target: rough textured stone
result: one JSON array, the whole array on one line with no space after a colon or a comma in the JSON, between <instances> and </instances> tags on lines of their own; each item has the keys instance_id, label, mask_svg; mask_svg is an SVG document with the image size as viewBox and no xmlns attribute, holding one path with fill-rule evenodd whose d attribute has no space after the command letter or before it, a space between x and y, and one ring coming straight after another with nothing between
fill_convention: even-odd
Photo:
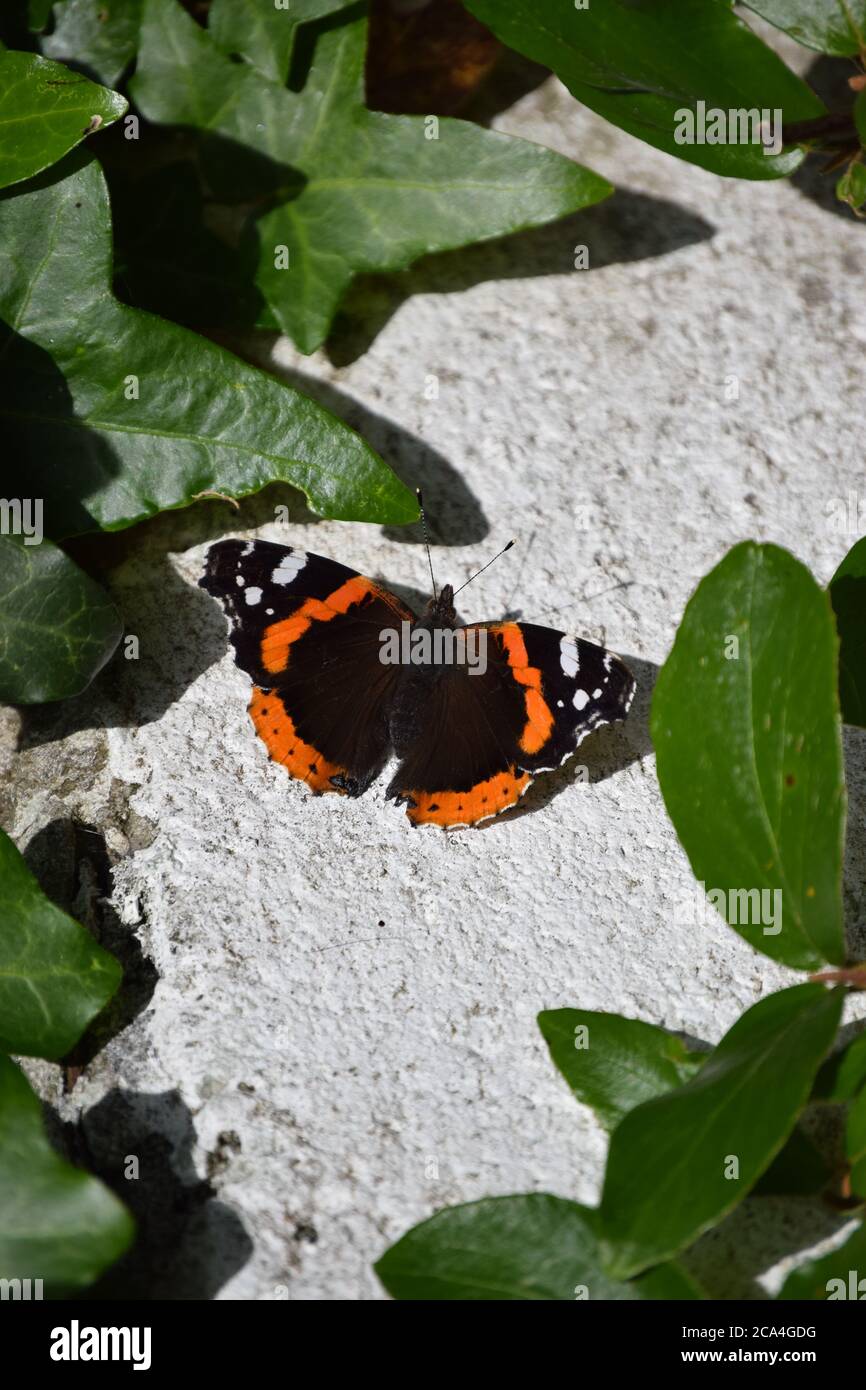
<instances>
[{"instance_id":1,"label":"rough textured stone","mask_svg":"<svg viewBox=\"0 0 866 1390\"><path fill-rule=\"evenodd\" d=\"M584 744L587 785L568 767L529 794L522 815L477 831L413 830L377 787L359 801L310 797L269 761L245 714L249 682L231 663L221 611L196 585L207 543L224 534L268 537L336 556L417 599L429 583L418 533L314 521L292 493L271 489L236 512L213 500L117 539L108 581L141 645L137 663L118 655L89 694L58 709L24 715L19 756L0 805L5 821L52 887L135 962L131 1018L64 1094L57 1068L30 1068L87 1160L117 1179L127 1154L139 1155L141 1179L118 1185L146 1219L142 1247L113 1285L166 1297L372 1299L382 1296L370 1266L390 1241L439 1206L485 1195L539 1189L593 1201L603 1166L604 1137L552 1068L534 1021L538 1009L568 1005L623 1011L714 1042L746 1006L796 977L755 954L721 919L697 933L674 921L673 906L692 879L661 802L646 726L651 685L695 583L734 543L748 536L788 546L826 582L852 539L831 526L833 502L862 487L862 227L829 203L810 173L771 186L723 181L658 153L599 121L550 79L496 119L497 126L570 153L610 177L620 190L610 202L540 232L426 262L405 276L364 283L353 292L328 355L303 360L285 342L272 345L275 368L350 419L428 499L439 581L459 582L514 533L520 545L461 597L465 618L519 615L604 640L633 664L641 689L630 723ZM840 1219L805 1220L795 1204L763 1203L740 1213L712 1242L724 1252L725 1294L745 1291L760 1270L840 1228ZM852 784L850 903L853 924L864 926L864 735L848 735ZM589 247L590 271L572 269L576 245ZM287 526L273 520L279 502L292 507ZM267 361L268 342L247 345Z\"/></svg>"}]
</instances>

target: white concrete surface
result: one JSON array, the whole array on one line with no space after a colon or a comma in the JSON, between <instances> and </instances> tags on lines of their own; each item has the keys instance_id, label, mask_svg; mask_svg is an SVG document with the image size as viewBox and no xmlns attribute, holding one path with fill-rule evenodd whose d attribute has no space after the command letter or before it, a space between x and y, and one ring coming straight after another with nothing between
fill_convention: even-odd
<instances>
[{"instance_id":1,"label":"white concrete surface","mask_svg":"<svg viewBox=\"0 0 866 1390\"><path fill-rule=\"evenodd\" d=\"M194 1216L182 1253L156 1264L160 1288L240 1299L375 1299L383 1296L370 1266L386 1245L441 1204L533 1188L594 1201L603 1165L604 1136L554 1071L533 1020L539 1009L567 1005L622 1011L714 1042L753 1001L797 977L756 954L720 921L695 935L671 919L691 875L661 802L645 725L649 690L695 583L736 542L748 536L789 546L825 582L854 537L835 533L827 515L834 499L862 491L863 227L786 182L765 186L723 181L644 146L580 109L553 79L496 119L498 127L555 147L607 175L621 190L610 203L531 236L447 257L353 293L333 354L303 360L284 342L273 349L276 367L314 379L411 481L422 482L441 544L434 557L439 579L459 582L513 534L521 544L465 594L464 617L494 618L508 612L572 629L634 658L642 689L627 727L599 732L578 755L591 768L589 785L561 777L555 797L529 797L530 814L477 831L414 830L377 787L360 801L311 797L269 761L245 714L249 681L233 665L219 608L195 587L207 544L218 535L262 536L328 554L417 594L428 589L423 548L376 526L272 520L286 493L266 493L235 514L217 501L171 516L122 541L111 581L142 644L139 663L116 661L95 692L102 729L88 729L87 702L31 720L4 812L22 845L54 817L79 816L103 829L116 862L114 907L160 971L150 1006L98 1056L66 1099L51 1068L33 1069L65 1119L82 1115L93 1151L122 1156L140 1131L168 1134L159 1161L211 1180L227 1217L223 1243ZM793 1208L763 1205L715 1240L725 1248L722 1292L740 1292L753 1274L834 1226L811 1227ZM851 735L856 821L851 852L851 914L864 927L863 736ZM571 269L577 244L589 246L590 271ZM117 1087L139 1108L127 1132ZM725 399L733 375L740 399Z\"/></svg>"}]
</instances>

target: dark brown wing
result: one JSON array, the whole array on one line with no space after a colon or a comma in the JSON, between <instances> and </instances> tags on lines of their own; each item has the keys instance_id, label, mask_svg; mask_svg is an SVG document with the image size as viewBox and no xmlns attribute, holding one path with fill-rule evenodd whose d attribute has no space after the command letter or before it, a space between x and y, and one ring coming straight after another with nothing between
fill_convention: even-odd
<instances>
[{"instance_id":1,"label":"dark brown wing","mask_svg":"<svg viewBox=\"0 0 866 1390\"><path fill-rule=\"evenodd\" d=\"M331 560L267 542L224 541L210 548L201 585L222 601L230 619L237 662L255 681L249 713L272 758L317 792L337 791L360 796L382 768L389 744L387 709L400 667L381 662L381 633L415 617L396 597L372 581Z\"/></svg>"},{"instance_id":2,"label":"dark brown wing","mask_svg":"<svg viewBox=\"0 0 866 1390\"><path fill-rule=\"evenodd\" d=\"M465 664L447 667L433 686L419 719L418 734L389 785L389 795L405 804L412 824L433 823L448 827L476 824L514 805L538 772L558 766L596 726L625 718L634 690L634 680L618 657L592 644L549 629L528 624L505 623L478 626L474 631L487 633L485 672L473 675Z\"/></svg>"}]
</instances>

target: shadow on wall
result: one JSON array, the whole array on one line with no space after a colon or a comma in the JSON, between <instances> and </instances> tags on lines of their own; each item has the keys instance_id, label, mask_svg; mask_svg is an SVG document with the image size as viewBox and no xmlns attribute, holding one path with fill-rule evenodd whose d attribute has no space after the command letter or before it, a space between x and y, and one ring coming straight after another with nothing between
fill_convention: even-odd
<instances>
[{"instance_id":1,"label":"shadow on wall","mask_svg":"<svg viewBox=\"0 0 866 1390\"><path fill-rule=\"evenodd\" d=\"M841 168L832 172L822 172L822 168L832 157L832 152L809 154L791 178L791 182L805 196L824 210L851 221L854 216L850 208L835 197L835 186L842 172ZM848 78L854 75L857 70L852 60L821 56L814 61L805 75L805 82L815 90L830 112L852 110L854 94L848 84ZM855 273L860 274L862 270L858 266ZM852 142L855 137L852 127Z\"/></svg>"},{"instance_id":2,"label":"shadow on wall","mask_svg":"<svg viewBox=\"0 0 866 1390\"><path fill-rule=\"evenodd\" d=\"M222 1133L207 1162L210 1179L199 1179L192 1157L196 1136L191 1114L176 1090L150 1094L114 1089L82 1116L78 1124L63 1124L51 1110L46 1117L51 1137L71 1160L99 1176L133 1212L139 1229L133 1248L83 1296L95 1300L210 1300L248 1262L254 1247L237 1213L218 1200L215 1182L241 1147L235 1132Z\"/></svg>"},{"instance_id":3,"label":"shadow on wall","mask_svg":"<svg viewBox=\"0 0 866 1390\"><path fill-rule=\"evenodd\" d=\"M463 292L485 282L570 274L574 276L573 295L580 295L582 271L574 270L575 247L587 246L590 272L615 264L664 256L712 237L716 229L701 217L668 200L618 188L610 199L545 226L458 250L424 258L399 275L359 276L343 302L327 345L328 356L336 367L350 364L365 353L383 327L408 298L416 294L445 294ZM489 336L482 327L478 336Z\"/></svg>"},{"instance_id":4,"label":"shadow on wall","mask_svg":"<svg viewBox=\"0 0 866 1390\"><path fill-rule=\"evenodd\" d=\"M49 899L85 926L100 944L120 962L124 973L119 989L63 1061L65 1090L72 1090L82 1069L116 1036L126 1028L149 1006L159 975L152 961L145 955L133 929L121 922L111 903L113 888L110 859L104 835L94 828L64 817L47 824L32 837L24 851L25 861ZM144 847L132 838L130 848Z\"/></svg>"}]
</instances>

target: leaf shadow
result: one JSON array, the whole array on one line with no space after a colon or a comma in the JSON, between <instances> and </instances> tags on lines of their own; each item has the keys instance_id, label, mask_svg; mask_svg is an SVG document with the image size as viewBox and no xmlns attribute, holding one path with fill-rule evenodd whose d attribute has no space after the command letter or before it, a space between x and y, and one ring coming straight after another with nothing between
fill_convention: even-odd
<instances>
[{"instance_id":1,"label":"leaf shadow","mask_svg":"<svg viewBox=\"0 0 866 1390\"><path fill-rule=\"evenodd\" d=\"M362 356L398 309L413 295L462 293L484 282L572 274L575 295L580 294L583 277L613 264L656 258L713 237L715 229L708 221L668 200L619 188L610 199L541 227L422 258L407 270L395 274L358 276L343 301L325 347L330 360L337 367L347 366ZM578 271L574 268L576 246L587 246L590 270ZM480 336L491 336L482 328Z\"/></svg>"},{"instance_id":2,"label":"leaf shadow","mask_svg":"<svg viewBox=\"0 0 866 1390\"><path fill-rule=\"evenodd\" d=\"M0 361L2 365L0 396L0 420L4 421L3 495L42 499L44 511L43 528L48 537L88 530L96 525L86 501L120 473L119 461L105 438L78 418L64 374L47 351L26 339L0 320Z\"/></svg>"},{"instance_id":3,"label":"leaf shadow","mask_svg":"<svg viewBox=\"0 0 866 1390\"><path fill-rule=\"evenodd\" d=\"M84 535L64 547L79 565L105 586L125 617L125 636L113 656L87 689L70 700L22 707L18 752L62 740L85 729L137 728L160 719L200 675L221 659L227 648L226 622L218 604L193 582L179 574L171 560L171 553L273 522L275 505L286 506L292 524L315 525L319 519L309 511L302 493L280 482L240 501L236 509L215 498L182 510L166 512L121 532ZM138 656L128 656L130 638L137 639Z\"/></svg>"},{"instance_id":4,"label":"leaf shadow","mask_svg":"<svg viewBox=\"0 0 866 1390\"><path fill-rule=\"evenodd\" d=\"M832 156L830 150L808 154L789 181L805 197L825 211L850 221L855 219L850 208L835 197L835 186L841 171L822 172L822 168ZM805 75L805 80L816 92L830 112L844 112L852 109L854 96L847 80L858 71L853 60L822 55L815 59ZM852 273L859 275L862 269L858 265L852 268ZM856 139L852 124L852 141Z\"/></svg>"},{"instance_id":5,"label":"leaf shadow","mask_svg":"<svg viewBox=\"0 0 866 1390\"><path fill-rule=\"evenodd\" d=\"M477 544L489 534L490 526L481 502L463 477L447 458L421 438L367 407L332 384L269 359L267 368L274 376L315 401L358 432L384 459L396 475L413 491L420 487L423 493L428 528L431 544L450 547ZM423 530L419 522L404 526L383 526L382 533L387 539L405 544L423 545ZM266 351L276 339L268 333ZM261 362L257 350L250 360Z\"/></svg>"},{"instance_id":6,"label":"leaf shadow","mask_svg":"<svg viewBox=\"0 0 866 1390\"><path fill-rule=\"evenodd\" d=\"M137 1222L137 1236L130 1250L82 1296L88 1300L210 1300L249 1260L255 1247L236 1211L219 1200L215 1182L241 1145L235 1132L220 1134L216 1149L207 1155L208 1177L200 1178L193 1161L196 1133L190 1110L176 1089L156 1094L116 1088L80 1116L78 1123L63 1122L49 1106L46 1117L51 1137L69 1159L101 1178L131 1210ZM137 1160L137 1177L128 1176L133 1170L132 1159Z\"/></svg>"},{"instance_id":7,"label":"leaf shadow","mask_svg":"<svg viewBox=\"0 0 866 1390\"><path fill-rule=\"evenodd\" d=\"M124 971L119 989L90 1025L69 1054L62 1060L67 1090L71 1090L81 1069L89 1064L112 1039L128 1027L149 1005L159 977L153 961L145 955L136 933L121 921L111 902L113 890L111 862L104 835L98 829L69 818L58 818L43 826L29 841L24 851L25 861L48 897L90 931L99 944L119 961Z\"/></svg>"}]
</instances>

